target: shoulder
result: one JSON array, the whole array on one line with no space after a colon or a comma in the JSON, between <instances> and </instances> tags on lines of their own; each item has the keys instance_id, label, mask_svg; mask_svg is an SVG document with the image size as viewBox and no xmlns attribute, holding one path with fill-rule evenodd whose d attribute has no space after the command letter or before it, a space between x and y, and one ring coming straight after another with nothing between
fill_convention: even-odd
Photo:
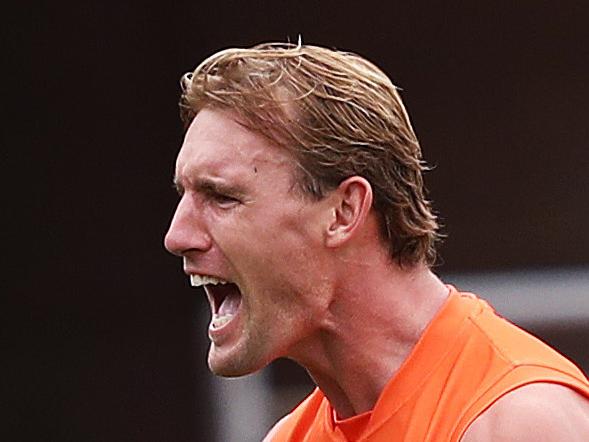
<instances>
[{"instance_id":1,"label":"shoulder","mask_svg":"<svg viewBox=\"0 0 589 442\"><path fill-rule=\"evenodd\" d=\"M462 438L460 442L490 442L494 441L543 442L559 442L565 440L571 442L580 442L589 440L589 399L565 386L547 383L534 383L519 388L509 393L501 398L473 422Z\"/></svg>"}]
</instances>

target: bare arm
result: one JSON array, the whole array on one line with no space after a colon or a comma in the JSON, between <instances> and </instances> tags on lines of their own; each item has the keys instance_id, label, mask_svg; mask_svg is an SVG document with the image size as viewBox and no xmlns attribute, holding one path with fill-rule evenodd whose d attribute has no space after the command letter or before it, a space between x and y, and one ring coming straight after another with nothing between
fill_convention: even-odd
<instances>
[{"instance_id":1,"label":"bare arm","mask_svg":"<svg viewBox=\"0 0 589 442\"><path fill-rule=\"evenodd\" d=\"M463 442L585 442L589 440L589 400L567 387L555 384L545 383L535 383L520 388L504 396L473 422L460 441Z\"/></svg>"}]
</instances>

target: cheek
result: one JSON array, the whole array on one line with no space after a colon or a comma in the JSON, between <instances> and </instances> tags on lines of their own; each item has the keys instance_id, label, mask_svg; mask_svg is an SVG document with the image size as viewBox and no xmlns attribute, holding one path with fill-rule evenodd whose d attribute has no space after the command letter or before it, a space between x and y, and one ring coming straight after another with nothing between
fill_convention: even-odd
<instances>
[{"instance_id":1,"label":"cheek","mask_svg":"<svg viewBox=\"0 0 589 442\"><path fill-rule=\"evenodd\" d=\"M249 223L243 219L243 216L241 216L232 209L224 211L209 207L204 210L203 217L206 221L208 230L216 243L221 244L228 242L234 242L240 239L244 239L248 237Z\"/></svg>"},{"instance_id":2,"label":"cheek","mask_svg":"<svg viewBox=\"0 0 589 442\"><path fill-rule=\"evenodd\" d=\"M260 278L267 281L271 279L281 280L286 283L285 278L293 278L298 286L297 278L309 271L309 266L316 266L319 262L319 255L321 244L317 228L313 224L308 214L298 206L292 207L287 204L280 207L274 205L270 208L265 206L264 210L246 207L228 213L218 213L211 210L207 211L207 223L214 241L223 254L230 260L239 271L247 271L249 276ZM270 279L269 271L275 277Z\"/></svg>"}]
</instances>

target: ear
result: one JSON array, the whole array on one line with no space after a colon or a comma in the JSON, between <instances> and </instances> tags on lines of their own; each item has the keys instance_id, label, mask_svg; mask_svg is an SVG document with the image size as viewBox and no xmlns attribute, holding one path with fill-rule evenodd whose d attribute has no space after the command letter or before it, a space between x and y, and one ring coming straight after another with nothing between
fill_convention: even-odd
<instances>
[{"instance_id":1,"label":"ear","mask_svg":"<svg viewBox=\"0 0 589 442\"><path fill-rule=\"evenodd\" d=\"M332 216L326 234L326 245L329 247L339 247L351 239L360 229L364 225L372 206L373 197L372 188L369 182L365 179L359 176L354 176L345 180L335 189L330 197L332 205Z\"/></svg>"}]
</instances>

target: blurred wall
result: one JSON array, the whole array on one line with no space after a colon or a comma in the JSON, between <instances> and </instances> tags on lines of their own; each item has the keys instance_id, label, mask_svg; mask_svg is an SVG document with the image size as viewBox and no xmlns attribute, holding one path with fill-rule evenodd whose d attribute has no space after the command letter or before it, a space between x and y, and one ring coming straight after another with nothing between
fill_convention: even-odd
<instances>
[{"instance_id":1,"label":"blurred wall","mask_svg":"<svg viewBox=\"0 0 589 442\"><path fill-rule=\"evenodd\" d=\"M4 440L173 441L215 440L215 429L225 425L221 415L230 402L213 387L205 366L207 317L201 294L189 289L178 260L165 254L161 242L177 198L170 187L174 158L183 137L176 110L179 76L217 49L272 40L295 41L300 33L304 42L357 51L380 65L401 88L428 162L435 167L426 180L449 237L442 249L441 273L580 266L587 265L589 207L585 194L589 184L588 124L589 106L588 7L581 2L465 2L457 1L360 3L346 6L340 2L169 2L156 6L139 1L108 4L83 1L20 5L4 17L3 35L8 43L5 60L3 161L10 205L5 210L5 318L3 397L9 408ZM272 376L289 378L289 369L278 369Z\"/></svg>"}]
</instances>

